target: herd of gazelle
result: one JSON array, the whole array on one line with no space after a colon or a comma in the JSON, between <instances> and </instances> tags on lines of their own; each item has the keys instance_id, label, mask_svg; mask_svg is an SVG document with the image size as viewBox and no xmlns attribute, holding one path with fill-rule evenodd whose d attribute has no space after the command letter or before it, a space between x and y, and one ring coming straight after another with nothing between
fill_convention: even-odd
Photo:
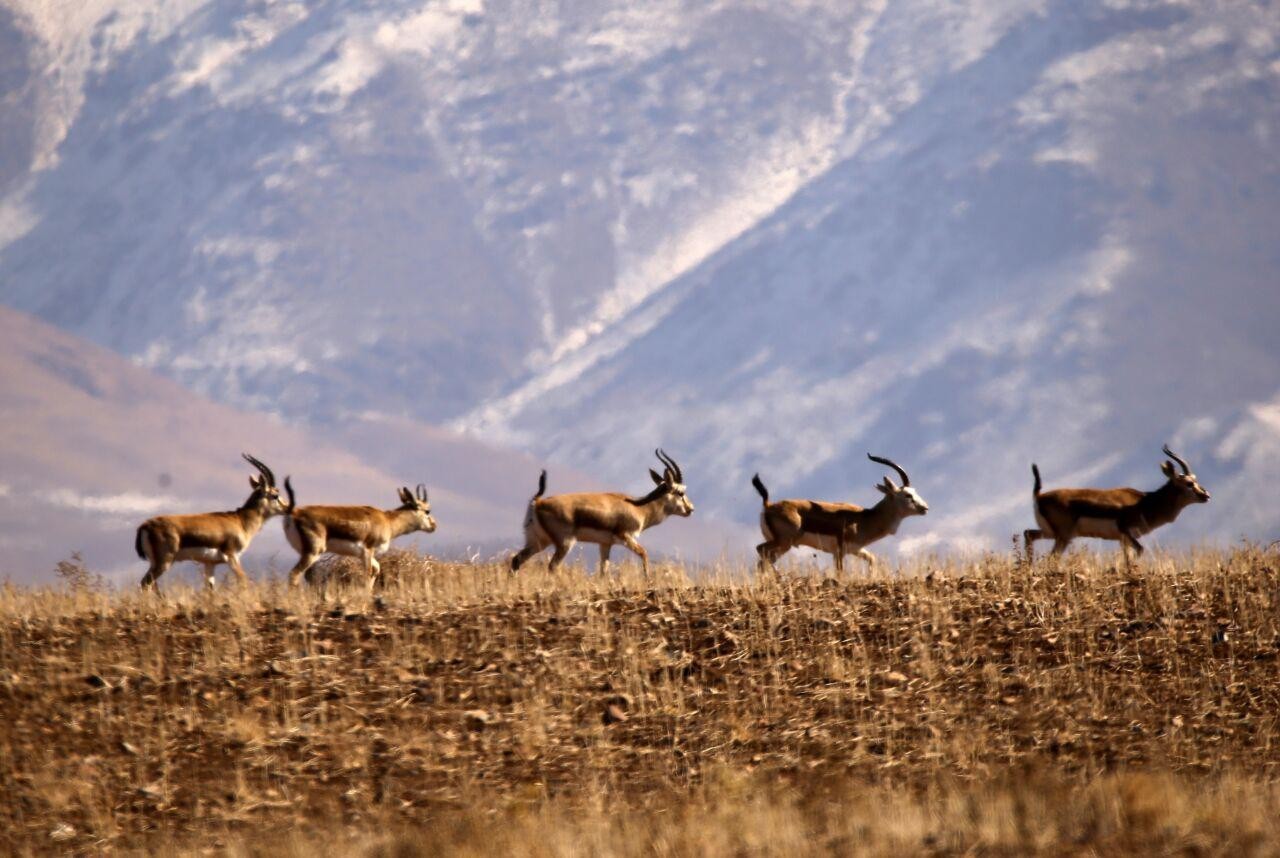
<instances>
[{"instance_id":1,"label":"herd of gazelle","mask_svg":"<svg viewBox=\"0 0 1280 858\"><path fill-rule=\"evenodd\" d=\"M297 506L290 478L284 479L285 501L271 469L253 456L243 456L258 472L250 478L251 494L236 511L153 517L138 527L135 544L138 555L150 564L141 586L148 589L177 560L192 560L204 565L206 585L213 587L215 566L225 562L242 582L246 579L239 558L269 517L283 514L285 534L299 557L288 578L296 587L319 557L329 552L361 559L371 590L381 574L377 558L397 537L418 531L430 533L436 530L425 486L399 488L400 506L386 510L365 506ZM543 470L524 519L525 545L509 561L513 573L536 554L554 546L549 568L556 570L578 541L599 546L600 572L606 573L612 547L620 544L639 557L647 576L648 558L637 537L672 515L687 517L694 512L679 464L660 449L656 452L665 472L649 471L656 488L644 496L599 492L545 496L547 475ZM1032 464L1034 512L1038 527L1023 532L1027 562L1031 561L1034 541L1054 539L1053 554L1060 554L1078 536L1120 541L1128 565L1131 551L1143 553L1137 538L1175 520L1184 507L1211 498L1186 463L1165 444L1162 470L1167 482L1151 492L1127 488L1042 490L1039 468ZM868 458L897 472L901 486L888 476L876 487L884 496L868 509L853 504L791 499L770 502L767 489L757 473L751 482L762 498L761 528L765 541L756 547L761 565L772 564L792 548L803 546L832 554L837 571L843 569L844 558L852 553L873 567L877 561L866 546L895 533L906 517L926 514L929 508L904 469L891 460L868 454Z\"/></svg>"}]
</instances>

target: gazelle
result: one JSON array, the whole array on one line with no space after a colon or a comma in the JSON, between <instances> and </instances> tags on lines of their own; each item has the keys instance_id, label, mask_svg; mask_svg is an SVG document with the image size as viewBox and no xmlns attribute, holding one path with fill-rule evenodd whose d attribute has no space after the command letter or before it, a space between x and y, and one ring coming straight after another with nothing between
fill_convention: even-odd
<instances>
[{"instance_id":1,"label":"gazelle","mask_svg":"<svg viewBox=\"0 0 1280 858\"><path fill-rule=\"evenodd\" d=\"M1211 494L1201 486L1185 460L1173 453L1167 444L1161 449L1168 459L1160 465L1167 482L1154 491L1146 492L1131 488L1095 489L1060 489L1043 492L1041 478L1037 465L1031 465L1034 478L1033 497L1038 528L1024 531L1025 548L1028 564L1033 560L1033 543L1040 539L1054 539L1053 554L1061 554L1077 536L1121 541L1126 565L1130 565L1130 547L1140 556L1144 550L1137 538L1175 520L1183 509L1190 504L1208 502ZM1180 474L1174 465L1175 461L1181 469Z\"/></svg>"},{"instance_id":2,"label":"gazelle","mask_svg":"<svg viewBox=\"0 0 1280 858\"><path fill-rule=\"evenodd\" d=\"M524 522L525 546L511 558L511 569L514 573L530 558L550 546L556 546L549 567L554 573L577 541L599 544L600 574L607 573L611 547L617 544L623 545L639 557L646 575L649 571L647 553L636 539L641 532L660 523L672 514L688 518L695 508L688 497L680 466L660 449L654 453L665 466L662 476L651 468L649 474L657 487L643 497L635 498L619 493L578 493L544 497L547 475L542 470L537 492L530 500Z\"/></svg>"},{"instance_id":3,"label":"gazelle","mask_svg":"<svg viewBox=\"0 0 1280 858\"><path fill-rule=\"evenodd\" d=\"M885 496L872 507L867 509L851 504L804 500L782 500L770 503L768 492L757 473L751 482L763 499L761 529L766 541L756 547L761 562L774 563L789 550L800 545L833 554L836 571L842 571L845 554L856 554L872 568L878 561L866 546L895 533L905 517L927 514L928 505L911 485L908 473L891 460L868 454L870 460L896 470L903 482L900 487L888 476L876 487Z\"/></svg>"},{"instance_id":4,"label":"gazelle","mask_svg":"<svg viewBox=\"0 0 1280 858\"><path fill-rule=\"evenodd\" d=\"M372 591L381 572L377 556L385 552L394 538L418 531L433 533L437 523L431 513L426 487L419 484L412 493L406 486L399 489L400 506L394 509L383 510L367 506L313 506L296 507L292 487L286 483L290 506L283 526L288 540L301 556L289 573L289 586L296 587L303 576L323 553L330 553L359 558L365 566L368 587Z\"/></svg>"},{"instance_id":5,"label":"gazelle","mask_svg":"<svg viewBox=\"0 0 1280 858\"><path fill-rule=\"evenodd\" d=\"M175 561L192 560L203 564L206 587L215 587L215 567L226 562L242 585L248 581L239 558L269 517L285 511L272 471L261 461L248 454L241 455L259 471L259 475L250 477L251 493L239 509L233 511L153 517L138 527L135 539L135 549L140 558L149 561L150 566L141 583L143 589L154 587L157 580Z\"/></svg>"}]
</instances>

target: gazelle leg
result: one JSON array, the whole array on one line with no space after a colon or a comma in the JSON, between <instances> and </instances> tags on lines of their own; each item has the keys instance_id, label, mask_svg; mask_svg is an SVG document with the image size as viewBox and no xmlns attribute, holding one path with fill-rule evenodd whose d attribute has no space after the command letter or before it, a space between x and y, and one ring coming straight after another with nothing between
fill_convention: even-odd
<instances>
[{"instance_id":1,"label":"gazelle leg","mask_svg":"<svg viewBox=\"0 0 1280 858\"><path fill-rule=\"evenodd\" d=\"M518 552L512 556L510 563L510 570L515 573L522 565L535 555L545 549L546 545L539 545L533 542L529 542Z\"/></svg>"},{"instance_id":2,"label":"gazelle leg","mask_svg":"<svg viewBox=\"0 0 1280 858\"><path fill-rule=\"evenodd\" d=\"M1072 540L1073 539L1070 537L1055 536L1055 543L1051 551L1051 555L1058 556L1064 552Z\"/></svg>"},{"instance_id":3,"label":"gazelle leg","mask_svg":"<svg viewBox=\"0 0 1280 858\"><path fill-rule=\"evenodd\" d=\"M239 554L234 553L227 555L226 561L229 566L237 577L238 583L241 587L247 586L249 582L245 572L241 564Z\"/></svg>"},{"instance_id":4,"label":"gazelle leg","mask_svg":"<svg viewBox=\"0 0 1280 858\"><path fill-rule=\"evenodd\" d=\"M623 543L626 547L640 558L642 564L643 572L646 578L649 576L649 566L647 552L634 537L630 535L622 536Z\"/></svg>"},{"instance_id":5,"label":"gazelle leg","mask_svg":"<svg viewBox=\"0 0 1280 858\"><path fill-rule=\"evenodd\" d=\"M874 570L877 566L878 560L874 554L864 548L860 548L856 553L858 557L865 561L869 570Z\"/></svg>"},{"instance_id":6,"label":"gazelle leg","mask_svg":"<svg viewBox=\"0 0 1280 858\"><path fill-rule=\"evenodd\" d=\"M776 540L772 540L759 544L756 548L760 563L760 568L763 569L764 564L772 566L794 546Z\"/></svg>"},{"instance_id":7,"label":"gazelle leg","mask_svg":"<svg viewBox=\"0 0 1280 858\"><path fill-rule=\"evenodd\" d=\"M1032 565L1034 554L1033 544L1036 540L1051 538L1050 535L1039 529L1028 529L1023 532L1025 558L1028 565Z\"/></svg>"},{"instance_id":8,"label":"gazelle leg","mask_svg":"<svg viewBox=\"0 0 1280 858\"><path fill-rule=\"evenodd\" d=\"M299 559L289 573L289 586L291 588L297 588L305 575L310 584L310 577L309 573L312 567L321 555L322 551L309 551L300 555Z\"/></svg>"},{"instance_id":9,"label":"gazelle leg","mask_svg":"<svg viewBox=\"0 0 1280 858\"><path fill-rule=\"evenodd\" d=\"M1130 555L1130 548L1132 548L1134 553L1139 557L1143 554L1145 549L1138 541L1128 530L1122 529L1121 534L1121 541L1127 570L1132 568L1132 561Z\"/></svg>"},{"instance_id":10,"label":"gazelle leg","mask_svg":"<svg viewBox=\"0 0 1280 858\"><path fill-rule=\"evenodd\" d=\"M155 588L156 582L172 564L172 560L167 560L153 559L146 574L142 580L141 584L142 590Z\"/></svg>"},{"instance_id":11,"label":"gazelle leg","mask_svg":"<svg viewBox=\"0 0 1280 858\"><path fill-rule=\"evenodd\" d=\"M374 589L380 568L373 551L365 547L361 555L366 574L366 584L368 592L372 593Z\"/></svg>"},{"instance_id":12,"label":"gazelle leg","mask_svg":"<svg viewBox=\"0 0 1280 858\"><path fill-rule=\"evenodd\" d=\"M553 573L556 572L567 555L577 542L573 537L569 537L557 544L554 552L549 564L549 571Z\"/></svg>"},{"instance_id":13,"label":"gazelle leg","mask_svg":"<svg viewBox=\"0 0 1280 858\"><path fill-rule=\"evenodd\" d=\"M203 565L206 589L210 591L214 590L216 586L216 564L212 563L204 563Z\"/></svg>"},{"instance_id":14,"label":"gazelle leg","mask_svg":"<svg viewBox=\"0 0 1280 858\"><path fill-rule=\"evenodd\" d=\"M602 577L607 575L612 544L604 543L599 546L600 559L599 574Z\"/></svg>"}]
</instances>

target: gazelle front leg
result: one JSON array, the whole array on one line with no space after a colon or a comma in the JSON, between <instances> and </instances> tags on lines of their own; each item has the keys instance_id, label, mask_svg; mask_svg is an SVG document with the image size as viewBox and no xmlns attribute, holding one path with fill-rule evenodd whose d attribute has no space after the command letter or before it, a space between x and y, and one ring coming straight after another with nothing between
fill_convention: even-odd
<instances>
[{"instance_id":1,"label":"gazelle front leg","mask_svg":"<svg viewBox=\"0 0 1280 858\"><path fill-rule=\"evenodd\" d=\"M246 574L241 564L239 553L228 553L226 560L227 563L237 577L238 583L241 587L247 586L249 582Z\"/></svg>"},{"instance_id":2,"label":"gazelle front leg","mask_svg":"<svg viewBox=\"0 0 1280 858\"><path fill-rule=\"evenodd\" d=\"M643 572L646 578L649 576L649 568L647 552L639 543L634 536L628 534L622 537L624 545L631 551L639 557L642 563Z\"/></svg>"},{"instance_id":3,"label":"gazelle front leg","mask_svg":"<svg viewBox=\"0 0 1280 858\"><path fill-rule=\"evenodd\" d=\"M381 572L380 565L372 549L365 549L364 556L367 579L367 584L368 592L372 594L378 582Z\"/></svg>"},{"instance_id":4,"label":"gazelle front leg","mask_svg":"<svg viewBox=\"0 0 1280 858\"><path fill-rule=\"evenodd\" d=\"M1121 541L1126 567L1126 569L1132 569L1132 561L1130 555L1130 548L1132 548L1134 553L1140 557L1144 552L1144 548L1127 528L1121 528Z\"/></svg>"},{"instance_id":5,"label":"gazelle front leg","mask_svg":"<svg viewBox=\"0 0 1280 858\"><path fill-rule=\"evenodd\" d=\"M216 583L216 563L204 563L203 566L206 590L211 591L215 589Z\"/></svg>"}]
</instances>

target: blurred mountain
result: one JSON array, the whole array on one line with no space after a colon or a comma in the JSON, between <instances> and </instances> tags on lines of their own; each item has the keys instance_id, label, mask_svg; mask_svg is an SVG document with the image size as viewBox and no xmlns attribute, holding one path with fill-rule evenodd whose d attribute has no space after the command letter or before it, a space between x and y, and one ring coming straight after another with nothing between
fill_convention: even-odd
<instances>
[{"instance_id":1,"label":"blurred mountain","mask_svg":"<svg viewBox=\"0 0 1280 858\"><path fill-rule=\"evenodd\" d=\"M1029 521L1029 461L1038 460L1049 482L1157 484L1160 443L1182 448L1216 496L1158 539L1276 538L1269 510L1279 401L1280 244L1280 10L1260 0L1075 0L792 4L443 2L0 0L0 301L130 357L206 396L360 442L425 420L578 468L609 484L629 484L644 452L661 443L684 463L700 509L753 523L757 500L746 481L758 469L776 494L873 500L869 449L907 464L937 514L903 528L903 548L997 547Z\"/></svg>"},{"instance_id":2,"label":"blurred mountain","mask_svg":"<svg viewBox=\"0 0 1280 858\"><path fill-rule=\"evenodd\" d=\"M527 458L418 424L360 424L344 437L320 437L265 416L241 412L202 399L173 382L23 314L0 308L0 497L0 580L49 581L56 562L80 550L90 569L128 583L145 571L133 550L134 528L153 514L235 508L247 496L250 468L239 457L241 450L255 454L273 468L279 481L291 472L300 503L346 503L395 506L395 487L427 482L439 529L435 534L407 536L403 542L433 553L489 554L517 545L525 506L536 485L538 465ZM270 521L248 551L247 568L258 573L286 571L296 559L283 537L279 520ZM588 487L589 481L562 468L553 474L562 487Z\"/></svg>"}]
</instances>

